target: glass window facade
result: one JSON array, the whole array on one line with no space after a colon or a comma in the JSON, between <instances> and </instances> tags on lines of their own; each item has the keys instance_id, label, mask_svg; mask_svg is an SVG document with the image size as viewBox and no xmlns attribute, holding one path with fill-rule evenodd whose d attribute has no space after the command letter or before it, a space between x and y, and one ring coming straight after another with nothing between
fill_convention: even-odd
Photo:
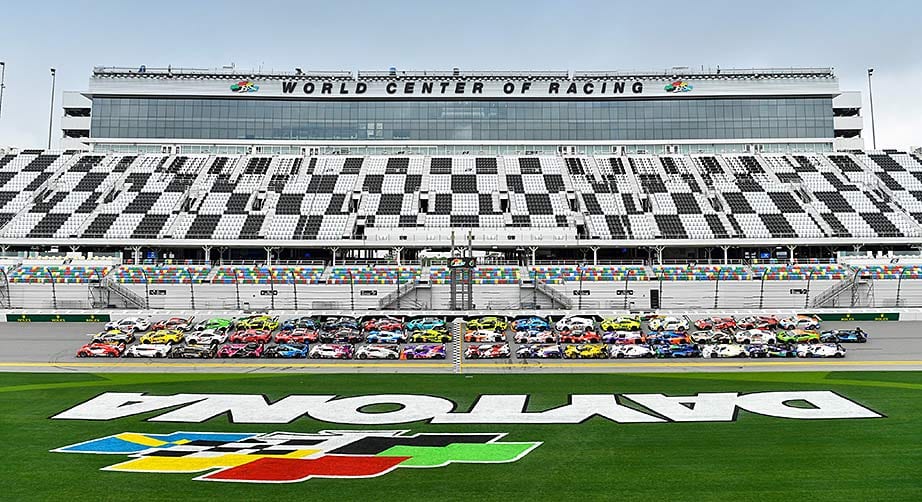
<instances>
[{"instance_id":1,"label":"glass window facade","mask_svg":"<svg viewBox=\"0 0 922 502\"><path fill-rule=\"evenodd\" d=\"M100 138L271 140L316 140L491 141L641 141L804 138L833 138L832 98L789 97L785 98L612 100L604 101L501 100L461 101L339 100L303 101L256 99L133 98L97 97L92 100L91 137Z\"/></svg>"}]
</instances>

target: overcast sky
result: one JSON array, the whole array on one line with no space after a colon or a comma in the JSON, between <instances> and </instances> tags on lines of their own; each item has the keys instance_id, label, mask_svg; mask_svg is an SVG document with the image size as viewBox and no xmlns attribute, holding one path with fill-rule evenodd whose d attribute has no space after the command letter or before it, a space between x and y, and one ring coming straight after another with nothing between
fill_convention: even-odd
<instances>
[{"instance_id":1,"label":"overcast sky","mask_svg":"<svg viewBox=\"0 0 922 502\"><path fill-rule=\"evenodd\" d=\"M37 0L7 3L0 14L0 61L6 61L6 86L0 118L0 145L26 147L46 145L51 87L49 67L58 68L55 126L60 115L61 90L85 90L93 65L136 67L140 65L209 68L232 63L242 69L383 70L393 66L403 70L435 70L459 67L465 70L581 70L660 69L676 66L749 67L833 66L844 90L862 90L865 98L865 126L869 131L866 68L875 67L874 92L879 148L922 145L922 2L917 0L857 1L742 1L695 0L688 2L621 1L465 0L454 2L388 0L384 1L164 0L138 2L129 0Z\"/></svg>"}]
</instances>

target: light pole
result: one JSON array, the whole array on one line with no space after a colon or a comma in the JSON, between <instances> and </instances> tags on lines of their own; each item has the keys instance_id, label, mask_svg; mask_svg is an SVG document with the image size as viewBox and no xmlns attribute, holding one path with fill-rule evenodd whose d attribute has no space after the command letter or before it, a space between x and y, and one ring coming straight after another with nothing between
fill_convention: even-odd
<instances>
[{"instance_id":1,"label":"light pole","mask_svg":"<svg viewBox=\"0 0 922 502\"><path fill-rule=\"evenodd\" d=\"M868 84L868 90L869 96L870 112L872 135L872 149L876 151L876 133L874 117L873 90L872 92L872 76L875 68L867 68Z\"/></svg>"},{"instance_id":2,"label":"light pole","mask_svg":"<svg viewBox=\"0 0 922 502\"><path fill-rule=\"evenodd\" d=\"M149 300L150 296L149 285L149 279L146 273L143 269L143 267L138 269L141 273L145 281L145 306L147 310L150 310Z\"/></svg>"},{"instance_id":3,"label":"light pole","mask_svg":"<svg viewBox=\"0 0 922 502\"><path fill-rule=\"evenodd\" d=\"M583 289L583 284L584 270L585 264L581 263L579 266L579 277L578 306L578 310L582 311Z\"/></svg>"},{"instance_id":4,"label":"light pole","mask_svg":"<svg viewBox=\"0 0 922 502\"><path fill-rule=\"evenodd\" d=\"M351 269L347 269L347 273L349 277L350 283L350 307L351 311L355 312L354 293L354 278Z\"/></svg>"},{"instance_id":5,"label":"light pole","mask_svg":"<svg viewBox=\"0 0 922 502\"><path fill-rule=\"evenodd\" d=\"M903 267L902 266L900 274L898 278L898 282L896 294L896 305L897 309L900 305L901 284L903 276L907 269Z\"/></svg>"},{"instance_id":6,"label":"light pole","mask_svg":"<svg viewBox=\"0 0 922 502\"><path fill-rule=\"evenodd\" d=\"M293 268L289 268L288 271L291 276L292 280L292 285L294 297L294 308L297 312L298 308L298 299L296 283L297 283L297 277L295 276Z\"/></svg>"},{"instance_id":7,"label":"light pole","mask_svg":"<svg viewBox=\"0 0 922 502\"><path fill-rule=\"evenodd\" d=\"M720 267L718 273L717 278L715 283L714 302L714 309L718 309L719 290L719 286L721 278L724 268Z\"/></svg>"},{"instance_id":8,"label":"light pole","mask_svg":"<svg viewBox=\"0 0 922 502\"><path fill-rule=\"evenodd\" d=\"M53 301L53 308L57 311L57 302L56 293L55 278L51 273L48 267L44 267L44 270L50 281L52 289Z\"/></svg>"},{"instance_id":9,"label":"light pole","mask_svg":"<svg viewBox=\"0 0 922 502\"><path fill-rule=\"evenodd\" d=\"M760 283L760 294L759 307L760 311L763 307L764 301L764 283L766 275L767 275L765 270L763 270Z\"/></svg>"},{"instance_id":10,"label":"light pole","mask_svg":"<svg viewBox=\"0 0 922 502\"><path fill-rule=\"evenodd\" d=\"M267 268L270 282L270 300L271 310L275 311L275 296L276 292L275 287L275 279L273 269L270 267Z\"/></svg>"},{"instance_id":11,"label":"light pole","mask_svg":"<svg viewBox=\"0 0 922 502\"><path fill-rule=\"evenodd\" d=\"M51 90L51 99L49 117L48 140L48 149L51 150L52 133L52 129L54 110L55 87L56 73L55 68L51 68L52 85Z\"/></svg>"},{"instance_id":12,"label":"light pole","mask_svg":"<svg viewBox=\"0 0 922 502\"><path fill-rule=\"evenodd\" d=\"M190 270L184 266L179 269L182 270L187 274L189 278L190 292L190 303L192 310L195 310L194 284L194 280Z\"/></svg>"},{"instance_id":13,"label":"light pole","mask_svg":"<svg viewBox=\"0 0 922 502\"><path fill-rule=\"evenodd\" d=\"M807 287L805 296L804 309L808 308L809 304L810 289L812 278L812 276L816 270L815 269L811 269L808 275L807 282Z\"/></svg>"},{"instance_id":14,"label":"light pole","mask_svg":"<svg viewBox=\"0 0 922 502\"><path fill-rule=\"evenodd\" d=\"M240 269L234 268L234 279L236 299L237 308L238 312L241 308L240 300L239 281L239 276L241 273Z\"/></svg>"},{"instance_id":15,"label":"light pole","mask_svg":"<svg viewBox=\"0 0 922 502\"><path fill-rule=\"evenodd\" d=\"M5 86L5 62L0 61L0 116L2 116L2 104L3 94Z\"/></svg>"}]
</instances>

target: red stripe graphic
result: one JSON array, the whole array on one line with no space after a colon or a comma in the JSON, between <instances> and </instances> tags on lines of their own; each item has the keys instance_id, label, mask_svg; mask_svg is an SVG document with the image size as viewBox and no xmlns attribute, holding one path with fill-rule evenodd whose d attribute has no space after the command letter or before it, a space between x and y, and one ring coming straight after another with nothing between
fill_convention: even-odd
<instances>
[{"instance_id":1,"label":"red stripe graphic","mask_svg":"<svg viewBox=\"0 0 922 502\"><path fill-rule=\"evenodd\" d=\"M355 456L326 455L315 459L262 458L249 463L204 476L203 479L234 481L277 482L291 482L303 480L313 476L320 477L370 477L383 474L411 457Z\"/></svg>"}]
</instances>

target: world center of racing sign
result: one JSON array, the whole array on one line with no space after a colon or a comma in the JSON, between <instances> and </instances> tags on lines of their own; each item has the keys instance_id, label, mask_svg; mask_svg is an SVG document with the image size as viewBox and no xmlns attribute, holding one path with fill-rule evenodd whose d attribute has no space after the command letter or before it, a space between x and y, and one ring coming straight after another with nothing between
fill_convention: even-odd
<instances>
[{"instance_id":1,"label":"world center of racing sign","mask_svg":"<svg viewBox=\"0 0 922 502\"><path fill-rule=\"evenodd\" d=\"M342 397L334 395L291 395L271 403L265 396L241 394L180 394L159 396L142 393L104 393L51 417L56 420L114 420L136 415L163 412L147 419L151 422L200 423L222 416L237 424L288 424L305 417L329 423L363 426L427 422L433 424L578 424L595 417L616 423L733 422L741 411L782 419L877 419L885 416L832 391L789 391L747 393L701 393L689 396L668 396L661 394L575 394L559 406L541 411L528 411L528 395L480 395L468 411L459 411L455 402L435 395L387 394ZM331 430L314 433L278 432L265 433L183 432L156 434L126 432L64 446L52 452L121 456L121 460L101 470L127 472L194 473L196 480L261 483L290 483L316 478L366 478L379 476L400 468L435 468L457 463L509 463L521 459L541 445L542 441L504 442L505 433L411 433L405 430ZM397 409L383 412L365 412L366 408L385 405Z\"/></svg>"}]
</instances>

